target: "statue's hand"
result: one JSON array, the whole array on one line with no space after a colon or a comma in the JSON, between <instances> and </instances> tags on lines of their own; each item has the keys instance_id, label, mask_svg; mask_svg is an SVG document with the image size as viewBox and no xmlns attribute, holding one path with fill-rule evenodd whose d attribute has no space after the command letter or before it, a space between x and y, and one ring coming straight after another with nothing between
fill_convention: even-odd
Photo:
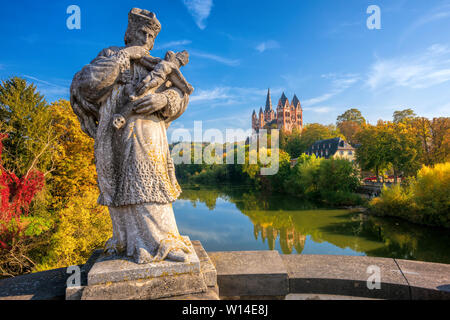
<instances>
[{"instance_id":1,"label":"statue's hand","mask_svg":"<svg viewBox=\"0 0 450 320\"><path fill-rule=\"evenodd\" d=\"M152 71L156 65L160 63L162 60L162 59L148 55L149 56L145 56L141 59L140 60L140 64L146 68L147 70Z\"/></svg>"},{"instance_id":2,"label":"statue's hand","mask_svg":"<svg viewBox=\"0 0 450 320\"><path fill-rule=\"evenodd\" d=\"M124 49L123 50L124 52L128 54L131 60L138 60L144 57L149 56L149 51L146 49L140 46L132 46Z\"/></svg>"},{"instance_id":3,"label":"statue's hand","mask_svg":"<svg viewBox=\"0 0 450 320\"><path fill-rule=\"evenodd\" d=\"M152 113L157 111L165 107L168 103L167 97L165 95L161 94L150 94L134 101L134 104L133 111L139 114L148 113Z\"/></svg>"}]
</instances>

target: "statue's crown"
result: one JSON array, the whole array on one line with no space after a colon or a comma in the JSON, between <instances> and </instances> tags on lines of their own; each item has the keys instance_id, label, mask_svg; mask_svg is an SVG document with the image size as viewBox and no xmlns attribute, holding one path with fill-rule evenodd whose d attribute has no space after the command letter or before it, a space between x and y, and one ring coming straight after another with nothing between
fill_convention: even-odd
<instances>
[{"instance_id":1,"label":"statue's crown","mask_svg":"<svg viewBox=\"0 0 450 320\"><path fill-rule=\"evenodd\" d=\"M161 31L161 25L157 18L156 19L156 14L147 10L137 8L133 8L129 13L129 23L132 24L136 24L145 25L151 29L154 33L154 37L155 36Z\"/></svg>"}]
</instances>

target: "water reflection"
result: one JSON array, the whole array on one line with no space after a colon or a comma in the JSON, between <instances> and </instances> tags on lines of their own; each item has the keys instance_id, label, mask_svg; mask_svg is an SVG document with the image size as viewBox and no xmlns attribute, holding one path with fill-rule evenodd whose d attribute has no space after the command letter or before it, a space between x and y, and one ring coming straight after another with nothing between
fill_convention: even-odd
<instances>
[{"instance_id":1,"label":"water reflection","mask_svg":"<svg viewBox=\"0 0 450 320\"><path fill-rule=\"evenodd\" d=\"M236 188L227 187L220 190L214 189L184 189L180 199L173 205L181 233L190 235L192 239L201 240L205 248L210 251L231 250L277 250L282 253L363 255L450 263L449 232L444 229L422 227L394 219L373 217L344 210L327 209L319 208L315 205L292 197L282 196L269 196Z\"/></svg>"}]
</instances>

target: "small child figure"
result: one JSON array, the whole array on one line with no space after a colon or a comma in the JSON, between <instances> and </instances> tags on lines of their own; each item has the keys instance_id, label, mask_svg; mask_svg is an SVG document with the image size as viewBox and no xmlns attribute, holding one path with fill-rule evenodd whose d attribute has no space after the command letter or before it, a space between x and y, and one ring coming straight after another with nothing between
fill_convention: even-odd
<instances>
[{"instance_id":1,"label":"small child figure","mask_svg":"<svg viewBox=\"0 0 450 320\"><path fill-rule=\"evenodd\" d=\"M144 95L149 89L160 87L168 78L170 82L165 85L169 87L173 84L185 93L190 94L193 92L193 88L185 79L179 70L180 66L185 66L189 61L189 55L187 51L175 53L169 50L166 54L165 58L155 65L153 70L142 82L137 88L136 92L138 96Z\"/></svg>"},{"instance_id":2,"label":"small child figure","mask_svg":"<svg viewBox=\"0 0 450 320\"><path fill-rule=\"evenodd\" d=\"M175 53L171 51L168 51L164 59L154 58L153 62L146 60L141 60L145 67L153 70L150 73L136 88L136 95L131 95L130 97L131 101L137 100L139 97L144 95L152 89L157 89L166 82L166 87L174 86L181 90L185 93L190 95L193 91L193 87L189 84L179 70L180 66L185 66L189 61L189 55L187 51ZM126 118L131 114L121 115L123 114L115 114L113 117L113 125L116 129L120 129L126 125ZM133 111L129 111L130 114Z\"/></svg>"}]
</instances>

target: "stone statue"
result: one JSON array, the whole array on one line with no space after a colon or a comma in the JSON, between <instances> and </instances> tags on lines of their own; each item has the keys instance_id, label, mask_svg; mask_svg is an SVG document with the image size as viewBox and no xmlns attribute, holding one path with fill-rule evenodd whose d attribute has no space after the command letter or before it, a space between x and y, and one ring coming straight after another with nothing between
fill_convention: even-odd
<instances>
[{"instance_id":1,"label":"stone statue","mask_svg":"<svg viewBox=\"0 0 450 320\"><path fill-rule=\"evenodd\" d=\"M133 258L136 263L142 264L166 260L185 262L190 250L179 233L174 216L172 205L179 195L181 190L175 177L174 166L168 147L166 131L170 123L182 115L186 109L193 89L180 72L179 68L187 64L190 58L186 50L180 53L168 52L164 60L149 55L156 37L161 30L161 26L154 13L135 8L129 12L129 22L125 37L125 47L110 47L102 50L94 60L75 75L71 87L71 105L79 120L83 131L95 140L95 157L100 195L98 200L99 204L108 206L113 226L113 237L106 243L105 250L108 254L124 254Z\"/></svg>"}]
</instances>

